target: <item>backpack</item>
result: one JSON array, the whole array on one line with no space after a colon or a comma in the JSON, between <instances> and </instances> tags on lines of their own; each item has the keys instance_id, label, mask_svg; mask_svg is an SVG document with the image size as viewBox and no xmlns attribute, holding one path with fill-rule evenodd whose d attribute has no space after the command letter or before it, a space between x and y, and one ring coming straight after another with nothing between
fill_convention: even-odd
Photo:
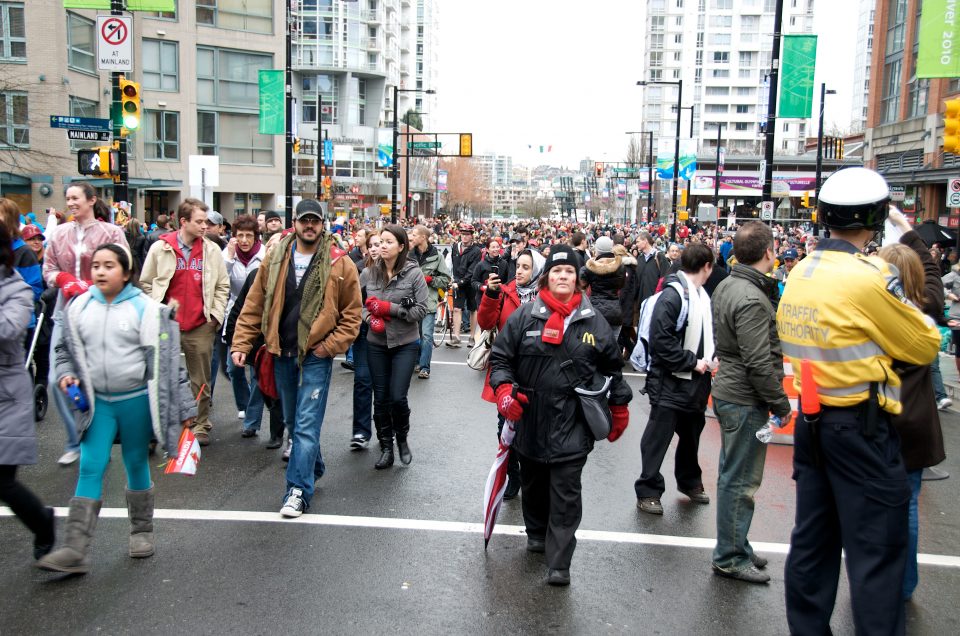
<instances>
[{"instance_id":1,"label":"backpack","mask_svg":"<svg viewBox=\"0 0 960 636\"><path fill-rule=\"evenodd\" d=\"M649 341L650 337L650 327L655 305L665 291L659 291L642 302L640 309L640 316L637 327L637 340L636 345L630 357L631 364L638 372L647 372L652 364ZM682 331L687 320L689 301L689 292L687 286L680 281L675 281L668 284L667 287L673 287L681 296L681 310L677 321L676 332Z\"/></svg>"}]
</instances>

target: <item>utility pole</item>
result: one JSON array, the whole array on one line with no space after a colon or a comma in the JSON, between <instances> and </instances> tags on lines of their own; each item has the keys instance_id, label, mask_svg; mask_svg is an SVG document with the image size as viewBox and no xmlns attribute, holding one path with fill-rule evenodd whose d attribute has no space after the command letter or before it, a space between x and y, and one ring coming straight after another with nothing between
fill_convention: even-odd
<instances>
[{"instance_id":1,"label":"utility pole","mask_svg":"<svg viewBox=\"0 0 960 636\"><path fill-rule=\"evenodd\" d=\"M722 127L726 124L722 122L718 122L717 127L717 147L715 171L714 196L714 205L719 213L719 193L721 173L721 135Z\"/></svg>"},{"instance_id":2,"label":"utility pole","mask_svg":"<svg viewBox=\"0 0 960 636\"><path fill-rule=\"evenodd\" d=\"M397 208L398 186L399 169L398 162L398 145L399 141L398 130L398 97L399 93L398 86L394 84L393 88L393 120L392 124L393 132L393 147L391 173L391 178L392 182L391 189L391 223L397 224Z\"/></svg>"},{"instance_id":3,"label":"utility pole","mask_svg":"<svg viewBox=\"0 0 960 636\"><path fill-rule=\"evenodd\" d=\"M293 114L292 89L292 67L291 6L290 2L285 2L285 97L286 124L285 131L285 226L289 228L293 225Z\"/></svg>"},{"instance_id":4,"label":"utility pole","mask_svg":"<svg viewBox=\"0 0 960 636\"><path fill-rule=\"evenodd\" d=\"M123 73L114 71L112 75L112 96L111 115L114 139L117 143L118 149L118 175L114 180L114 202L129 201L129 180L127 146L127 140L123 133L123 120L121 106L122 101L120 83ZM119 16L123 15L124 7L124 0L111 0L111 15Z\"/></svg>"},{"instance_id":5,"label":"utility pole","mask_svg":"<svg viewBox=\"0 0 960 636\"><path fill-rule=\"evenodd\" d=\"M762 193L762 201L772 201L772 186L774 170L774 160L776 116L779 76L782 30L783 0L776 0L774 23L773 43L769 81L769 87L768 108L765 135L765 172ZM773 221L768 221L772 225Z\"/></svg>"},{"instance_id":6,"label":"utility pole","mask_svg":"<svg viewBox=\"0 0 960 636\"><path fill-rule=\"evenodd\" d=\"M653 202L654 173L653 168L654 155L653 150L653 131L648 131L649 136L648 149L648 198L648 215L647 220L649 223L655 214Z\"/></svg>"}]
</instances>

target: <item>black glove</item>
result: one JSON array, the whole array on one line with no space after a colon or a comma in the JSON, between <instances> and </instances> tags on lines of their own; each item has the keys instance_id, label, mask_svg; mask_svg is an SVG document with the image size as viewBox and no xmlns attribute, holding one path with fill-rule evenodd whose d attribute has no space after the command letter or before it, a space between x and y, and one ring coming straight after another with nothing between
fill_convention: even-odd
<instances>
[{"instance_id":1,"label":"black glove","mask_svg":"<svg viewBox=\"0 0 960 636\"><path fill-rule=\"evenodd\" d=\"M403 297L400 302L400 306L403 308L408 309L414 306L417 303L413 297Z\"/></svg>"}]
</instances>

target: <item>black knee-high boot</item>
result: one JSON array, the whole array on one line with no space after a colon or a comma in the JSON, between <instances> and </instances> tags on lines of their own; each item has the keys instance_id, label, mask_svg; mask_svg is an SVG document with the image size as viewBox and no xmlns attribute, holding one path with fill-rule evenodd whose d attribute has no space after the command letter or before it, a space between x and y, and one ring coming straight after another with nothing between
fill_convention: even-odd
<instances>
[{"instance_id":1,"label":"black knee-high boot","mask_svg":"<svg viewBox=\"0 0 960 636\"><path fill-rule=\"evenodd\" d=\"M393 419L392 414L388 413L375 414L374 415L374 421L381 450L381 455L375 465L375 469L383 469L391 467L394 463L393 443L394 433Z\"/></svg>"},{"instance_id":2,"label":"black knee-high boot","mask_svg":"<svg viewBox=\"0 0 960 636\"><path fill-rule=\"evenodd\" d=\"M393 412L393 426L396 434L397 444L400 460L405 465L409 465L412 460L412 455L407 441L409 430L409 423L411 411L408 409L401 411L398 410Z\"/></svg>"}]
</instances>

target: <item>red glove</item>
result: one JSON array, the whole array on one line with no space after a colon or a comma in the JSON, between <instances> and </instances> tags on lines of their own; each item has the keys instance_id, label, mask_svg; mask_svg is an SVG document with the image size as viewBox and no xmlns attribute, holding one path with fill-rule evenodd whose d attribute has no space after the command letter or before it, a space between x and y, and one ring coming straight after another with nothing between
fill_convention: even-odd
<instances>
[{"instance_id":1,"label":"red glove","mask_svg":"<svg viewBox=\"0 0 960 636\"><path fill-rule=\"evenodd\" d=\"M385 320L376 316L370 317L369 326L371 331L378 334L383 334L386 329L386 325Z\"/></svg>"},{"instance_id":2,"label":"red glove","mask_svg":"<svg viewBox=\"0 0 960 636\"><path fill-rule=\"evenodd\" d=\"M612 416L612 424L611 431L607 439L611 442L614 442L621 437L628 425L629 419L629 413L627 405L611 405L610 409Z\"/></svg>"},{"instance_id":3,"label":"red glove","mask_svg":"<svg viewBox=\"0 0 960 636\"><path fill-rule=\"evenodd\" d=\"M523 405L529 404L527 396L521 393L517 392L514 398L513 393L513 386L509 384L502 384L497 387L495 393L497 400L497 409L507 420L518 421L521 419L523 411Z\"/></svg>"},{"instance_id":4,"label":"red glove","mask_svg":"<svg viewBox=\"0 0 960 636\"><path fill-rule=\"evenodd\" d=\"M428 276L423 277L425 278L425 281L428 285L432 282L433 278L433 277L428 275Z\"/></svg>"},{"instance_id":5,"label":"red glove","mask_svg":"<svg viewBox=\"0 0 960 636\"><path fill-rule=\"evenodd\" d=\"M60 272L56 277L56 285L60 288L65 300L68 301L77 296L81 295L89 289L89 283L85 282L66 272Z\"/></svg>"},{"instance_id":6,"label":"red glove","mask_svg":"<svg viewBox=\"0 0 960 636\"><path fill-rule=\"evenodd\" d=\"M365 306L369 313L375 316L380 317L389 316L391 304L389 301L381 300L375 297L369 297L366 302Z\"/></svg>"}]
</instances>

